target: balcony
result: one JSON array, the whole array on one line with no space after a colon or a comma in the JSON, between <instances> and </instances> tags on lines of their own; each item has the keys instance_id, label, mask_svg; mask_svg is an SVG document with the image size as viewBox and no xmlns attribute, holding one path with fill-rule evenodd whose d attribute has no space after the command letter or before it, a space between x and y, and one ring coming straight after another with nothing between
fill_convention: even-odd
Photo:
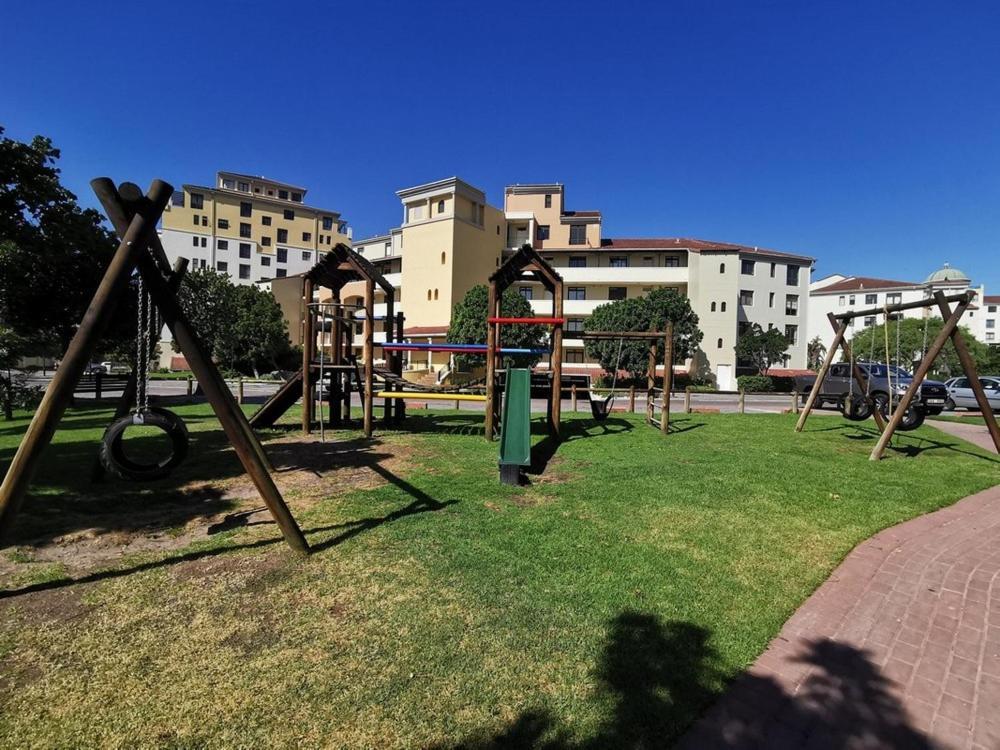
<instances>
[{"instance_id":1,"label":"balcony","mask_svg":"<svg viewBox=\"0 0 1000 750\"><path fill-rule=\"evenodd\" d=\"M565 316L572 316L577 317L590 315L597 306L608 303L608 299L568 300L563 301L563 311ZM540 315L544 316L551 315L552 311L552 303L551 299L537 299L530 301L531 308L535 315Z\"/></svg>"},{"instance_id":2,"label":"balcony","mask_svg":"<svg viewBox=\"0 0 1000 750\"><path fill-rule=\"evenodd\" d=\"M559 267L554 270L562 275L565 284L596 283L621 284L639 284L648 285L653 284L676 285L688 284L688 267L653 267L647 266L613 267L602 267Z\"/></svg>"}]
</instances>

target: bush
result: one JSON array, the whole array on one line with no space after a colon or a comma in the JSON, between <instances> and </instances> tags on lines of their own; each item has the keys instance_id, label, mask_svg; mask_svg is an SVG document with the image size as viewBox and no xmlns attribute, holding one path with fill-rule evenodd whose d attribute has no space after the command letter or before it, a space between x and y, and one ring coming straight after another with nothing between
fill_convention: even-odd
<instances>
[{"instance_id":1,"label":"bush","mask_svg":"<svg viewBox=\"0 0 1000 750\"><path fill-rule=\"evenodd\" d=\"M770 392L774 390L774 381L770 376L752 375L744 375L737 378L738 384L740 389L746 392Z\"/></svg>"}]
</instances>

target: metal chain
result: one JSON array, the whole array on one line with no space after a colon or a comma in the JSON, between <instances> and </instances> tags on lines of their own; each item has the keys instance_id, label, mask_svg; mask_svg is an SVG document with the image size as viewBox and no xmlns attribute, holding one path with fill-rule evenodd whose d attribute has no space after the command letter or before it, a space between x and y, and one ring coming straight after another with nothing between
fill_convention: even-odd
<instances>
[{"instance_id":1,"label":"metal chain","mask_svg":"<svg viewBox=\"0 0 1000 750\"><path fill-rule=\"evenodd\" d=\"M148 356L147 352L148 340L148 307L143 280L140 273L138 280L137 293L137 323L136 346L136 412L142 414L148 409L147 383L147 374Z\"/></svg>"}]
</instances>

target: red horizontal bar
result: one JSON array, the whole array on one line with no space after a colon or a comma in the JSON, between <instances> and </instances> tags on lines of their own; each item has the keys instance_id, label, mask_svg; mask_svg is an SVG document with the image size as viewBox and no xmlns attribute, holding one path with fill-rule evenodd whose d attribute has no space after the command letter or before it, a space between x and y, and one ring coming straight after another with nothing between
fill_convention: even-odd
<instances>
[{"instance_id":1,"label":"red horizontal bar","mask_svg":"<svg viewBox=\"0 0 1000 750\"><path fill-rule=\"evenodd\" d=\"M530 324L553 325L565 325L566 318L552 317L488 317L488 323L493 324Z\"/></svg>"}]
</instances>

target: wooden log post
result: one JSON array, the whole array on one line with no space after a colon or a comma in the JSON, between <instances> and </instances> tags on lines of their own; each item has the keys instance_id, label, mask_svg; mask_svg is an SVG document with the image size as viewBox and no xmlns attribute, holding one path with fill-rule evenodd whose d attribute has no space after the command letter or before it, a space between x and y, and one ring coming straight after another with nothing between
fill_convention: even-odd
<instances>
[{"instance_id":1,"label":"wooden log post","mask_svg":"<svg viewBox=\"0 0 1000 750\"><path fill-rule=\"evenodd\" d=\"M738 400L738 414L745 414L745 393L744 389L740 386L738 393L739 393Z\"/></svg>"},{"instance_id":2,"label":"wooden log post","mask_svg":"<svg viewBox=\"0 0 1000 750\"><path fill-rule=\"evenodd\" d=\"M57 369L42 398L0 485L0 538L9 533L28 487L35 474L43 451L50 442L61 419L73 396L73 392L94 352L121 298L126 291L131 273L139 257L145 252L151 237L155 236L155 226L173 191L169 184L155 179L150 188L148 199L123 230L120 243Z\"/></svg>"},{"instance_id":3,"label":"wooden log post","mask_svg":"<svg viewBox=\"0 0 1000 750\"><path fill-rule=\"evenodd\" d=\"M673 322L668 320L664 340L664 367L663 390L663 399L661 411L661 422L660 427L663 434L668 433L670 414L670 395L673 384L673 353L674 349L673 332Z\"/></svg>"},{"instance_id":4,"label":"wooden log post","mask_svg":"<svg viewBox=\"0 0 1000 750\"><path fill-rule=\"evenodd\" d=\"M871 411L874 420L879 430L884 431L887 424L882 414L876 407L874 401L868 394L867 377L855 361L851 346L845 335L842 339L841 346L846 360L854 363L852 370L852 376L861 393L864 397L867 405ZM830 312L827 318L836 331L841 322Z\"/></svg>"},{"instance_id":5,"label":"wooden log post","mask_svg":"<svg viewBox=\"0 0 1000 750\"><path fill-rule=\"evenodd\" d=\"M577 390L577 386L574 382L571 386L571 409L574 414L578 411Z\"/></svg>"},{"instance_id":6,"label":"wooden log post","mask_svg":"<svg viewBox=\"0 0 1000 750\"><path fill-rule=\"evenodd\" d=\"M877 461L881 459L885 450L902 421L920 386L934 362L940 354L945 344L951 337L969 304L967 300L959 303L934 340L919 365L909 386L897 405L891 416L888 424L870 455L870 460Z\"/></svg>"},{"instance_id":7,"label":"wooden log post","mask_svg":"<svg viewBox=\"0 0 1000 750\"><path fill-rule=\"evenodd\" d=\"M797 389L793 389L791 393L791 407L792 413L797 415L799 412L799 399L800 395Z\"/></svg>"},{"instance_id":8,"label":"wooden log post","mask_svg":"<svg viewBox=\"0 0 1000 750\"><path fill-rule=\"evenodd\" d=\"M373 279L366 280L364 301L366 314L363 326L364 393L363 401L364 408L363 426L365 438L371 438L373 429L374 382L374 305L375 285Z\"/></svg>"},{"instance_id":9,"label":"wooden log post","mask_svg":"<svg viewBox=\"0 0 1000 750\"><path fill-rule=\"evenodd\" d=\"M692 410L691 403L691 386L685 386L684 403L684 409L685 413L690 414Z\"/></svg>"},{"instance_id":10,"label":"wooden log post","mask_svg":"<svg viewBox=\"0 0 1000 750\"><path fill-rule=\"evenodd\" d=\"M154 303L182 353L190 365L194 377L202 388L239 460L252 480L289 546L298 552L309 552L309 546L270 475L270 464L264 450L217 368L184 314L169 281L170 267L158 238L154 233L149 242L149 253L140 253L138 259L139 268ZM104 177L91 183L116 231L121 235L125 233L131 219L147 203L137 186L126 182L117 191L113 183Z\"/></svg>"},{"instance_id":11,"label":"wooden log post","mask_svg":"<svg viewBox=\"0 0 1000 750\"><path fill-rule=\"evenodd\" d=\"M836 353L840 349L846 334L847 322L838 323L831 313L829 317L835 328L834 338L825 356L824 360L809 392L806 403L797 421L795 428L795 432L801 432L821 392L830 368L836 357Z\"/></svg>"},{"instance_id":12,"label":"wooden log post","mask_svg":"<svg viewBox=\"0 0 1000 750\"><path fill-rule=\"evenodd\" d=\"M244 378L240 377L237 384L238 390L237 403L241 406L244 402Z\"/></svg>"},{"instance_id":13,"label":"wooden log post","mask_svg":"<svg viewBox=\"0 0 1000 750\"><path fill-rule=\"evenodd\" d=\"M952 342L964 371L976 398L979 407L998 453L1000 453L1000 429L987 397L978 376L974 361L970 353L960 330L956 327L951 336ZM941 292L937 292L934 297L943 320L948 320L951 315L951 308Z\"/></svg>"},{"instance_id":14,"label":"wooden log post","mask_svg":"<svg viewBox=\"0 0 1000 750\"><path fill-rule=\"evenodd\" d=\"M497 324L488 323L487 332L486 363L485 371L486 387L486 394L484 428L485 438L489 441L493 440L495 427L494 420L496 405L496 391L495 384L496 370ZM496 282L492 280L489 285L488 296L488 317L499 317Z\"/></svg>"},{"instance_id":15,"label":"wooden log post","mask_svg":"<svg viewBox=\"0 0 1000 750\"><path fill-rule=\"evenodd\" d=\"M552 326L550 338L551 353L550 360L552 371L550 420L549 433L559 440L561 432L562 371L563 351L563 325L559 321ZM552 310L554 319L561 320L563 316L563 283L559 281L554 284L552 292L553 300Z\"/></svg>"},{"instance_id":16,"label":"wooden log post","mask_svg":"<svg viewBox=\"0 0 1000 750\"><path fill-rule=\"evenodd\" d=\"M636 390L634 384L629 386L629 412L634 414L635 410Z\"/></svg>"},{"instance_id":17,"label":"wooden log post","mask_svg":"<svg viewBox=\"0 0 1000 750\"><path fill-rule=\"evenodd\" d=\"M314 395L313 361L315 357L315 309L312 305L313 301L314 285L312 278L306 277L303 282L303 312L302 367L302 431L305 436L311 434L313 421Z\"/></svg>"},{"instance_id":18,"label":"wooden log post","mask_svg":"<svg viewBox=\"0 0 1000 750\"><path fill-rule=\"evenodd\" d=\"M404 336L404 316L403 312L397 312L395 317L396 335L395 340L402 343ZM406 407L404 399L395 399L395 418L397 422L402 422L405 417L405 409ZM403 352L397 352L397 356L394 361L392 370L395 375L402 378L403 366Z\"/></svg>"},{"instance_id":19,"label":"wooden log post","mask_svg":"<svg viewBox=\"0 0 1000 750\"><path fill-rule=\"evenodd\" d=\"M186 376L186 396L189 401L193 395L193 379L191 375Z\"/></svg>"}]
</instances>

